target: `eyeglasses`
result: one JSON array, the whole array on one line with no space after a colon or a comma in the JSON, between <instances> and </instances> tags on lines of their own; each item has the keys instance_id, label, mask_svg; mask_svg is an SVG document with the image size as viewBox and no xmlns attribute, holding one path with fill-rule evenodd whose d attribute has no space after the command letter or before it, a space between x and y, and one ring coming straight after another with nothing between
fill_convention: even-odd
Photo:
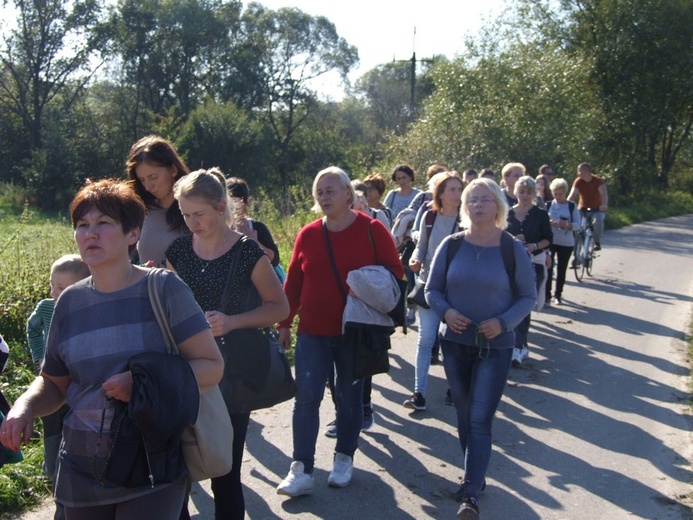
<instances>
[{"instance_id":1,"label":"eyeglasses","mask_svg":"<svg viewBox=\"0 0 693 520\"><path fill-rule=\"evenodd\" d=\"M478 204L485 205L489 205L493 203L496 203L496 200L492 198L482 197L484 198L471 198L467 200L466 204L469 206L473 206Z\"/></svg>"}]
</instances>

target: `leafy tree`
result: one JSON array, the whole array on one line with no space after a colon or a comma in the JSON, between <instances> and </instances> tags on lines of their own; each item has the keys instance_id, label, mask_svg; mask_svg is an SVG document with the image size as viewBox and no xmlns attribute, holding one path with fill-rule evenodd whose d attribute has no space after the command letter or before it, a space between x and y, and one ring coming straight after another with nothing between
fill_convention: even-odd
<instances>
[{"instance_id":1,"label":"leafy tree","mask_svg":"<svg viewBox=\"0 0 693 520\"><path fill-rule=\"evenodd\" d=\"M185 117L206 97L207 83L218 63L221 51L228 46L227 31L228 13L240 9L240 1L232 1L224 4L219 0L170 0L163 2L156 0L120 0L111 15L110 27L114 40L114 52L119 56L123 74L115 70L113 76L120 77L122 86L132 89L133 96L128 104L131 117L132 138L136 140L151 123L150 114L166 117L173 115Z\"/></svg>"},{"instance_id":2,"label":"leafy tree","mask_svg":"<svg viewBox=\"0 0 693 520\"><path fill-rule=\"evenodd\" d=\"M334 24L324 17L314 17L294 8L285 8L275 11L269 10L257 3L251 3L242 16L243 31L247 46L257 57L257 66L252 71L261 78L263 95L261 107L274 136L279 151L278 168L282 186L287 188L292 170L292 156L300 151L294 149L294 137L297 131L306 121L312 110L317 106L315 93L311 87L311 81L331 71L337 71L344 79L358 60L357 50L337 34Z\"/></svg>"},{"instance_id":3,"label":"leafy tree","mask_svg":"<svg viewBox=\"0 0 693 520\"><path fill-rule=\"evenodd\" d=\"M572 163L591 141L590 131L593 114L589 109L591 99L583 87L585 77L581 70L556 48L547 49L517 42L511 45L507 42L502 48L488 43L484 46L471 49L453 62L436 66L432 72L436 86L435 92L425 101L421 116L406 135L394 141L389 153L414 164L421 171L434 162L456 169L492 167L498 169L504 162L521 161L532 171L545 161L560 169Z\"/></svg>"},{"instance_id":4,"label":"leafy tree","mask_svg":"<svg viewBox=\"0 0 693 520\"><path fill-rule=\"evenodd\" d=\"M43 118L49 104L59 95L64 95L63 103L69 108L99 66L90 64L93 52L102 41L98 29L100 9L99 0L80 0L69 2L65 0L13 0L17 13L16 28L5 33L0 54L2 69L0 76L0 102L4 108L21 118L32 149L41 149L43 145Z\"/></svg>"},{"instance_id":5,"label":"leafy tree","mask_svg":"<svg viewBox=\"0 0 693 520\"><path fill-rule=\"evenodd\" d=\"M411 63L394 62L377 66L365 74L356 82L355 93L363 96L376 125L385 132L393 132L398 135L402 134L414 116L411 105ZM434 86L431 75L426 73L431 67L426 63L424 73L419 75L416 79L416 96L417 106L432 93Z\"/></svg>"},{"instance_id":6,"label":"leafy tree","mask_svg":"<svg viewBox=\"0 0 693 520\"><path fill-rule=\"evenodd\" d=\"M569 48L588 58L591 86L597 94L604 117L604 124L600 129L600 139L605 143L604 156L620 170L617 176L622 191L629 191L635 172L641 172L646 185L656 184L664 190L668 187L670 173L683 146L691 144L690 136L693 125L693 83L689 80L693 75L693 4L688 0L671 0L663 3L650 0L633 0L627 3L614 0L562 0L560 4L567 23Z\"/></svg>"},{"instance_id":7,"label":"leafy tree","mask_svg":"<svg viewBox=\"0 0 693 520\"><path fill-rule=\"evenodd\" d=\"M250 184L257 186L267 183L271 175L271 154L267 155L268 145L271 137L268 130L260 122L256 120L251 112L242 110L232 103L221 105L210 100L194 110L183 126L177 142L190 168L208 168L214 166L219 166L226 176L237 176L245 178Z\"/></svg>"}]
</instances>

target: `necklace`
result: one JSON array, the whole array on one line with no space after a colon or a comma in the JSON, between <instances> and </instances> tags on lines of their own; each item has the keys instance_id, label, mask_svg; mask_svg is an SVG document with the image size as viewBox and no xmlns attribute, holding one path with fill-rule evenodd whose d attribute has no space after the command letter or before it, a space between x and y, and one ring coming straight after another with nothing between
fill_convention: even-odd
<instances>
[{"instance_id":1,"label":"necklace","mask_svg":"<svg viewBox=\"0 0 693 520\"><path fill-rule=\"evenodd\" d=\"M198 256L196 256L202 267L200 272L203 273L204 273L207 268L213 260L209 260L205 262Z\"/></svg>"},{"instance_id":2,"label":"necklace","mask_svg":"<svg viewBox=\"0 0 693 520\"><path fill-rule=\"evenodd\" d=\"M480 258L480 255L486 250L488 246L485 246L480 249L477 249L477 247L475 245L471 244L473 248L476 253L476 258L477 262Z\"/></svg>"},{"instance_id":3,"label":"necklace","mask_svg":"<svg viewBox=\"0 0 693 520\"><path fill-rule=\"evenodd\" d=\"M201 258L200 258L199 254L195 254L196 257L201 266L201 273L204 273L211 263L212 261L216 260L219 256L212 254L213 258L205 261ZM217 251L223 250L227 242L231 235L228 231L225 235L224 239L219 247L217 247L212 250L214 253ZM199 241L198 243L198 250L199 248Z\"/></svg>"}]
</instances>

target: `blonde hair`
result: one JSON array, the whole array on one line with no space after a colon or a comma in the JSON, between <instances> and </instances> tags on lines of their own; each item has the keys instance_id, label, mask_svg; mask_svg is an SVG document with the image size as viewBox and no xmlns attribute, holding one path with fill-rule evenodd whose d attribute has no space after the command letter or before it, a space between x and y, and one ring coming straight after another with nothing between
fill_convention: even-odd
<instances>
[{"instance_id":1,"label":"blonde hair","mask_svg":"<svg viewBox=\"0 0 693 520\"><path fill-rule=\"evenodd\" d=\"M311 210L317 212L322 212L318 202L317 189L318 182L324 177L329 175L333 175L338 177L342 186L348 190L350 197L349 205L351 206L355 199L355 192L348 175L341 169L335 166L331 166L318 172L314 180L312 187L312 193L315 203Z\"/></svg>"},{"instance_id":2,"label":"blonde hair","mask_svg":"<svg viewBox=\"0 0 693 520\"><path fill-rule=\"evenodd\" d=\"M559 188L563 188L567 193L569 188L567 181L564 180L566 179L560 178L555 178L550 184L550 190L552 191Z\"/></svg>"},{"instance_id":3,"label":"blonde hair","mask_svg":"<svg viewBox=\"0 0 693 520\"><path fill-rule=\"evenodd\" d=\"M226 179L220 169L216 167L212 167L207 170L201 169L193 172L181 178L174 184L173 189L174 197L178 202L182 198L200 198L212 206L223 211L224 217L227 225L232 227L234 224L234 214L233 210L238 202L232 201L229 196L226 186Z\"/></svg>"},{"instance_id":4,"label":"blonde hair","mask_svg":"<svg viewBox=\"0 0 693 520\"><path fill-rule=\"evenodd\" d=\"M528 189L536 196L536 185L535 180L530 176L526 175L519 178L516 182L514 189L514 194L517 195L518 190L524 187Z\"/></svg>"},{"instance_id":5,"label":"blonde hair","mask_svg":"<svg viewBox=\"0 0 693 520\"><path fill-rule=\"evenodd\" d=\"M495 223L496 227L502 230L506 228L507 224L507 216L509 210L506 199L497 183L490 179L482 177L473 180L466 186L462 194L462 202L460 211L463 227L469 227L471 221L469 217L469 208L468 203L470 191L477 186L482 186L489 190L495 200L497 208L497 213L495 219Z\"/></svg>"},{"instance_id":6,"label":"blonde hair","mask_svg":"<svg viewBox=\"0 0 693 520\"><path fill-rule=\"evenodd\" d=\"M80 280L90 276L90 271L88 266L78 254L68 254L62 256L52 263L50 271L50 276L56 273L68 273L73 275Z\"/></svg>"},{"instance_id":7,"label":"blonde hair","mask_svg":"<svg viewBox=\"0 0 693 520\"><path fill-rule=\"evenodd\" d=\"M507 163L502 169L502 175L503 179L506 179L509 174L514 168L518 168L522 170L522 175L526 175L526 170L525 166L521 163L517 162L510 162L512 163Z\"/></svg>"}]
</instances>

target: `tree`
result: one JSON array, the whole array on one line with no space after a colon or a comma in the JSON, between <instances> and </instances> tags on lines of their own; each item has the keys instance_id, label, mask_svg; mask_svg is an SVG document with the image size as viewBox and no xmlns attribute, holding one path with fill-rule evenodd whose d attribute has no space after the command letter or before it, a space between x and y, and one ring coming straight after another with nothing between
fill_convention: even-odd
<instances>
[{"instance_id":1,"label":"tree","mask_svg":"<svg viewBox=\"0 0 693 520\"><path fill-rule=\"evenodd\" d=\"M405 135L393 141L390 153L412 163L421 171L434 162L456 169L492 167L498 169L504 162L522 161L532 172L545 161L560 170L572 165L578 156L590 147L594 113L589 108L592 101L584 87L585 77L582 69L557 48L537 47L530 43L506 42L502 47L488 43L478 48L472 48L452 62L435 66L432 72L436 86L435 92L424 102L420 117Z\"/></svg>"},{"instance_id":2,"label":"tree","mask_svg":"<svg viewBox=\"0 0 693 520\"><path fill-rule=\"evenodd\" d=\"M222 4L221 0L170 0L163 2L156 0L120 0L111 16L110 27L114 40L114 51L119 56L122 72L114 71L113 77L118 77L122 85L132 89L133 98L129 101L133 139L141 135L143 128L148 128L152 121L150 114L163 117L185 117L206 98L209 80L213 77L213 72L220 64L221 51L229 46L227 23L233 18L228 14L240 10L240 1L233 1Z\"/></svg>"},{"instance_id":3,"label":"tree","mask_svg":"<svg viewBox=\"0 0 693 520\"><path fill-rule=\"evenodd\" d=\"M363 96L375 123L386 134L392 132L400 136L414 117L411 105L411 74L412 68L410 63L394 62L377 66L362 76L356 83L355 92ZM416 78L416 104L418 105L433 92L433 83L431 76L427 73L430 67L426 66L423 73Z\"/></svg>"},{"instance_id":4,"label":"tree","mask_svg":"<svg viewBox=\"0 0 693 520\"><path fill-rule=\"evenodd\" d=\"M269 132L250 112L239 108L232 103L222 105L210 100L194 110L183 126L177 142L190 168L208 168L214 166L219 166L227 177L234 176L243 177L255 186L267 183L271 175L271 154L267 154L270 137Z\"/></svg>"},{"instance_id":5,"label":"tree","mask_svg":"<svg viewBox=\"0 0 693 520\"><path fill-rule=\"evenodd\" d=\"M261 105L279 151L278 168L282 186L287 188L292 168L293 141L296 132L305 122L316 104L316 96L310 85L313 80L331 71L337 71L344 80L349 71L358 61L357 50L337 34L334 24L324 17L313 17L294 8L285 8L275 11L269 10L256 3L251 3L242 16L243 36L249 49L253 49L259 64L253 71L261 78L263 93Z\"/></svg>"},{"instance_id":6,"label":"tree","mask_svg":"<svg viewBox=\"0 0 693 520\"><path fill-rule=\"evenodd\" d=\"M68 110L99 66L91 64L90 60L101 41L98 25L101 8L98 0L80 0L68 2L64 0L13 0L17 11L17 29L10 30L4 37L0 57L2 72L0 76L0 102L7 109L19 116L28 135L32 149L41 149L43 144L43 117L50 103L59 95L65 95L64 101Z\"/></svg>"}]
</instances>

